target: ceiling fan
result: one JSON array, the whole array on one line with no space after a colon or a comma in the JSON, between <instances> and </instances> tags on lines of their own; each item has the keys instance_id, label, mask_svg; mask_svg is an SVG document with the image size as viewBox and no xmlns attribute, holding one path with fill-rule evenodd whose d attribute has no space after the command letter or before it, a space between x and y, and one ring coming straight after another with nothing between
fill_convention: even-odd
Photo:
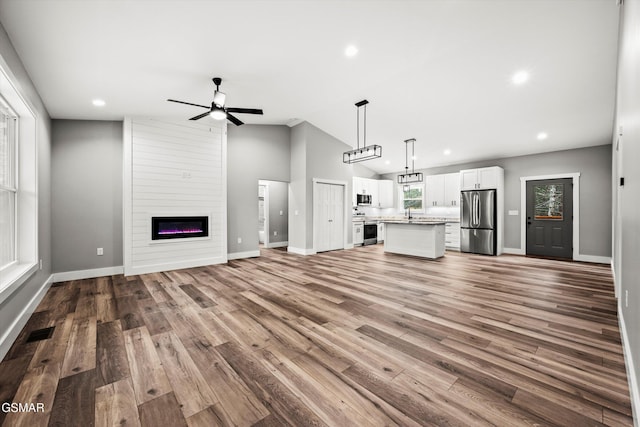
<instances>
[{"instance_id":1,"label":"ceiling fan","mask_svg":"<svg viewBox=\"0 0 640 427\"><path fill-rule=\"evenodd\" d=\"M179 103L208 109L208 111L190 118L189 120L198 120L208 115L217 120L222 120L227 119L237 126L243 125L243 122L231 114L229 113L256 114L263 115L263 109L225 107L226 94L219 91L219 87L222 82L221 77L216 77L212 79L216 87L213 100L210 106L201 105L172 99L168 99L167 101Z\"/></svg>"}]
</instances>

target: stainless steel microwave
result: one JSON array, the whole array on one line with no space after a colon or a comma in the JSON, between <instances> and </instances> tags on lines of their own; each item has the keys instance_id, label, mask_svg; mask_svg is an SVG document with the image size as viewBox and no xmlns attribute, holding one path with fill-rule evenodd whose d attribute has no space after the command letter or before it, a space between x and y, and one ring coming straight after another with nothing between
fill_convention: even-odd
<instances>
[{"instance_id":1,"label":"stainless steel microwave","mask_svg":"<svg viewBox=\"0 0 640 427\"><path fill-rule=\"evenodd\" d=\"M371 205L372 201L372 196L367 194L357 194L357 205Z\"/></svg>"}]
</instances>

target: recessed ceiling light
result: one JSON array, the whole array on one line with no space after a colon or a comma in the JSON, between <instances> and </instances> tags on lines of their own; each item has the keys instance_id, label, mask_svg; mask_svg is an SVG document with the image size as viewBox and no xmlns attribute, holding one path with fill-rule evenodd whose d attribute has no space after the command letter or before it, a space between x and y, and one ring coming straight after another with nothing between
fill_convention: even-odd
<instances>
[{"instance_id":1,"label":"recessed ceiling light","mask_svg":"<svg viewBox=\"0 0 640 427\"><path fill-rule=\"evenodd\" d=\"M548 134L544 132L541 132L537 134L537 139L540 140L546 140L548 138Z\"/></svg>"},{"instance_id":2,"label":"recessed ceiling light","mask_svg":"<svg viewBox=\"0 0 640 427\"><path fill-rule=\"evenodd\" d=\"M530 77L529 73L526 71L522 70L517 72L513 75L511 79L513 84L517 85L521 85L528 81Z\"/></svg>"},{"instance_id":3,"label":"recessed ceiling light","mask_svg":"<svg viewBox=\"0 0 640 427\"><path fill-rule=\"evenodd\" d=\"M358 51L357 47L353 45L349 45L345 50L345 54L347 57L351 57L355 56L358 52Z\"/></svg>"},{"instance_id":4,"label":"recessed ceiling light","mask_svg":"<svg viewBox=\"0 0 640 427\"><path fill-rule=\"evenodd\" d=\"M385 163L385 165L389 165L391 162L388 160L386 160Z\"/></svg>"},{"instance_id":5,"label":"recessed ceiling light","mask_svg":"<svg viewBox=\"0 0 640 427\"><path fill-rule=\"evenodd\" d=\"M101 99L94 99L93 101L92 99L92 104L97 107L101 107L106 105L105 101Z\"/></svg>"},{"instance_id":6,"label":"recessed ceiling light","mask_svg":"<svg viewBox=\"0 0 640 427\"><path fill-rule=\"evenodd\" d=\"M443 152L444 155L447 156L451 154L451 150L449 149L445 149Z\"/></svg>"}]
</instances>

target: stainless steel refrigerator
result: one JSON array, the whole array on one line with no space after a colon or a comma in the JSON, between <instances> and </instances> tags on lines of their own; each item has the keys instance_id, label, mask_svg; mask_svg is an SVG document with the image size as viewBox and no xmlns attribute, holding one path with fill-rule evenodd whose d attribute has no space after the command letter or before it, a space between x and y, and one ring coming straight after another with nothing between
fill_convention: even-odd
<instances>
[{"instance_id":1,"label":"stainless steel refrigerator","mask_svg":"<svg viewBox=\"0 0 640 427\"><path fill-rule=\"evenodd\" d=\"M496 200L496 190L471 190L461 192L461 199L460 248L462 252L467 252L481 254L492 255L496 254L497 241Z\"/></svg>"}]
</instances>

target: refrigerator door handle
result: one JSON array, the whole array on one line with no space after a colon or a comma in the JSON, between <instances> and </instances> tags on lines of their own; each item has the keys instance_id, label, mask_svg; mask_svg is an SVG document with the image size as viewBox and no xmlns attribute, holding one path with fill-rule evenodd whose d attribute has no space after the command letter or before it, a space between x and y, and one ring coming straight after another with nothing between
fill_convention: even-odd
<instances>
[{"instance_id":1,"label":"refrigerator door handle","mask_svg":"<svg viewBox=\"0 0 640 427\"><path fill-rule=\"evenodd\" d=\"M481 223L481 209L480 198L480 194L477 193L476 196L476 209L477 215L476 226L479 227Z\"/></svg>"}]
</instances>

